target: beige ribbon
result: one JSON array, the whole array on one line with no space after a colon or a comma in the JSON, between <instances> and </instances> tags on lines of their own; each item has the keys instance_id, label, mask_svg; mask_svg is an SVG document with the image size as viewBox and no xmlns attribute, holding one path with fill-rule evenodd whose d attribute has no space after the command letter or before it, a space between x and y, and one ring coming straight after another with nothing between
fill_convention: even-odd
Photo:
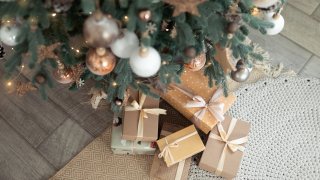
<instances>
[{"instance_id":1,"label":"beige ribbon","mask_svg":"<svg viewBox=\"0 0 320 180\"><path fill-rule=\"evenodd\" d=\"M185 164L185 160L184 160L180 162L179 162L177 170L175 177L175 180L181 180L183 173L184 166Z\"/></svg>"},{"instance_id":2,"label":"beige ribbon","mask_svg":"<svg viewBox=\"0 0 320 180\"><path fill-rule=\"evenodd\" d=\"M222 171L223 170L226 156L227 151L228 147L232 152L241 151L243 152L245 148L242 144L246 143L248 140L248 136L247 136L230 141L228 140L234 129L238 119L232 118L227 134L225 131L221 123L221 120L217 125L220 136L215 134L211 132L209 138L212 138L219 141L225 142L225 146L224 147L219 161L217 167L215 174L217 175L221 175Z\"/></svg>"},{"instance_id":3,"label":"beige ribbon","mask_svg":"<svg viewBox=\"0 0 320 180\"><path fill-rule=\"evenodd\" d=\"M223 121L224 119L224 111L223 113L224 107L224 103L220 101L221 96L223 95L223 91L221 88L217 89L207 104L204 98L198 95L194 95L186 90L176 85L172 85L170 86L178 90L189 97L192 98L193 101L189 101L186 105L185 107L190 108L203 108L198 111L194 113L194 119L197 120L202 120L207 110L219 121Z\"/></svg>"},{"instance_id":4,"label":"beige ribbon","mask_svg":"<svg viewBox=\"0 0 320 180\"><path fill-rule=\"evenodd\" d=\"M139 103L135 100L128 106L125 107L125 111L140 111L138 122L138 128L137 135L137 139L139 139L143 137L144 125L144 119L147 118L148 118L148 114L158 115L162 114L166 114L166 110L159 108L142 108L146 98L146 95L140 92L139 93Z\"/></svg>"},{"instance_id":5,"label":"beige ribbon","mask_svg":"<svg viewBox=\"0 0 320 180\"><path fill-rule=\"evenodd\" d=\"M159 152L158 158L160 158L164 157L164 159L166 159L170 158L171 162L174 163L175 163L174 157L173 156L171 152L171 148L175 148L179 147L179 144L178 143L187 139L195 135L197 135L197 131L195 131L191 133L176 140L169 144L166 137L164 139L166 143L166 145L161 152L160 154Z\"/></svg>"}]
</instances>

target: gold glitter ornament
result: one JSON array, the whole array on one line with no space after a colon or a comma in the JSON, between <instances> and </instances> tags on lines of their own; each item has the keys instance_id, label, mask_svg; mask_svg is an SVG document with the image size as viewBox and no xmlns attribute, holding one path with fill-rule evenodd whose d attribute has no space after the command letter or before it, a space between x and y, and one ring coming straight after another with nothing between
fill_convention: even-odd
<instances>
[{"instance_id":1,"label":"gold glitter ornament","mask_svg":"<svg viewBox=\"0 0 320 180\"><path fill-rule=\"evenodd\" d=\"M37 90L37 89L31 82L25 83L19 82L16 87L16 92L19 96L23 96L24 95L28 92Z\"/></svg>"}]
</instances>

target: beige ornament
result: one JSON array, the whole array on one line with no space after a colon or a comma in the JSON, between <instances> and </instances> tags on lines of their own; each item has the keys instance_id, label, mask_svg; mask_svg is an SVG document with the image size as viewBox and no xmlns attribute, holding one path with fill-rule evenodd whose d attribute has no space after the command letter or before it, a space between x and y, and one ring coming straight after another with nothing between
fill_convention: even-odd
<instances>
[{"instance_id":1,"label":"beige ornament","mask_svg":"<svg viewBox=\"0 0 320 180\"><path fill-rule=\"evenodd\" d=\"M57 53L54 53L54 50L58 48L61 44L58 42L59 43L55 43L48 46L42 45L39 46L37 50L37 52L38 58L37 63L40 63L46 59L56 59L60 58L55 54Z\"/></svg>"},{"instance_id":2,"label":"beige ornament","mask_svg":"<svg viewBox=\"0 0 320 180\"><path fill-rule=\"evenodd\" d=\"M91 89L89 93L89 95L92 95L90 101L91 104L93 109L97 109L101 100L103 99L107 99L107 95L102 89L92 88Z\"/></svg>"}]
</instances>

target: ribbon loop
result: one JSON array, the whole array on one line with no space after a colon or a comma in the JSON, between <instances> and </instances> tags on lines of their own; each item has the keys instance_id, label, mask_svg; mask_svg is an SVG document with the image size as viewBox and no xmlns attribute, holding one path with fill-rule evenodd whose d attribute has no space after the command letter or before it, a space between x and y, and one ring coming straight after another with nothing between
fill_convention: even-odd
<instances>
[{"instance_id":1,"label":"ribbon loop","mask_svg":"<svg viewBox=\"0 0 320 180\"><path fill-rule=\"evenodd\" d=\"M230 141L228 140L234 129L237 122L237 119L233 118L232 119L228 129L228 132L226 133L220 121L218 124L218 131L220 135L215 134L211 132L209 137L211 138L225 143L225 145L224 147L217 166L216 172L217 176L221 174L224 167L225 160L226 156L227 149L229 148L233 153L237 151L241 151L243 152L245 148L245 147L242 145L248 141L248 137L247 136L243 137L233 140Z\"/></svg>"},{"instance_id":2,"label":"ribbon loop","mask_svg":"<svg viewBox=\"0 0 320 180\"><path fill-rule=\"evenodd\" d=\"M166 110L159 108L155 108L143 109L143 105L146 99L146 95L140 92L139 93L139 102L135 101L137 100L132 101L130 105L125 107L125 111L139 111L138 127L137 134L137 139L141 138L143 137L144 119L147 119L149 114L155 115L166 114Z\"/></svg>"},{"instance_id":3,"label":"ribbon loop","mask_svg":"<svg viewBox=\"0 0 320 180\"><path fill-rule=\"evenodd\" d=\"M224 120L224 111L223 113L224 107L224 103L223 103L219 101L221 97L223 94L223 90L220 88L216 90L216 91L212 96L209 102L207 104L203 97L197 95L192 97L192 100L194 101L189 101L186 105L185 107L190 108L203 108L198 111L194 113L194 118L197 120L202 120L207 110L220 122Z\"/></svg>"}]
</instances>

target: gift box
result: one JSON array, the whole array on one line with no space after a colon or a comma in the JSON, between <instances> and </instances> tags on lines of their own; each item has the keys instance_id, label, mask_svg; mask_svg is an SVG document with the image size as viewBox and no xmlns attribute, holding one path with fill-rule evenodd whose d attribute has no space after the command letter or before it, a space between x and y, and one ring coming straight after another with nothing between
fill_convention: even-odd
<instances>
[{"instance_id":1,"label":"gift box","mask_svg":"<svg viewBox=\"0 0 320 180\"><path fill-rule=\"evenodd\" d=\"M158 139L158 123L160 114L166 114L166 110L159 108L159 99L151 98L140 92L130 90L130 100L129 98L130 105L126 106L125 109L123 123L123 131L122 138L126 140L154 141Z\"/></svg>"},{"instance_id":2,"label":"gift box","mask_svg":"<svg viewBox=\"0 0 320 180\"><path fill-rule=\"evenodd\" d=\"M238 120L227 115L222 123L218 123L217 127L212 130L207 141L206 148L202 155L199 165L200 168L226 178L231 178L235 177L239 169L243 155L244 147L245 144L248 140L248 136L250 128L250 123L244 121Z\"/></svg>"},{"instance_id":3,"label":"gift box","mask_svg":"<svg viewBox=\"0 0 320 180\"><path fill-rule=\"evenodd\" d=\"M156 150L156 147L155 142L151 142L133 141L121 139L122 133L122 125L117 125L119 126L113 126L112 129L112 133L111 148L114 154L128 154L132 155L137 154L154 155Z\"/></svg>"},{"instance_id":4,"label":"gift box","mask_svg":"<svg viewBox=\"0 0 320 180\"><path fill-rule=\"evenodd\" d=\"M205 148L203 143L197 131L194 126L195 125L192 125L172 134L161 139L157 141L157 143L161 153L157 156L160 158L163 158L166 163L167 167L169 167L194 155L204 150Z\"/></svg>"},{"instance_id":5,"label":"gift box","mask_svg":"<svg viewBox=\"0 0 320 180\"><path fill-rule=\"evenodd\" d=\"M203 75L203 71L191 71L187 69L182 73L181 78L182 83L178 85L173 84L168 88L172 90L170 90L166 93L161 95L163 99L167 101L171 105L188 119L192 121L197 127L207 134L217 124L218 120L222 119L224 114L232 105L235 101L236 97L233 93L229 93L228 97L223 96L223 90L216 87L208 88L208 78Z\"/></svg>"},{"instance_id":6,"label":"gift box","mask_svg":"<svg viewBox=\"0 0 320 180\"><path fill-rule=\"evenodd\" d=\"M167 167L166 163L161 159L158 158L158 156L154 156L150 173L151 178L154 178L160 180L187 180L191 162L191 158L188 158L182 161L177 164L172 165L171 167ZM160 138L162 138L182 129L184 128L182 126L169 123L164 123L160 134ZM161 153L159 151L155 153L157 154Z\"/></svg>"}]
</instances>

